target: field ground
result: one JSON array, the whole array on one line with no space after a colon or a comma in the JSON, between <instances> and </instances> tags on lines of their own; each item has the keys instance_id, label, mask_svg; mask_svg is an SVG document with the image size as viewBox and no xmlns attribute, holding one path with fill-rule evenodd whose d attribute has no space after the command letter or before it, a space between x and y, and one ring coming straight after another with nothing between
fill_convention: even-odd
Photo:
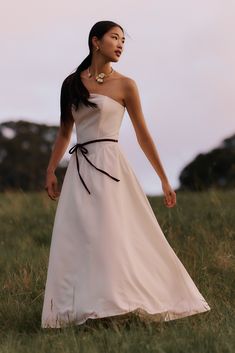
<instances>
[{"instance_id":1,"label":"field ground","mask_svg":"<svg viewBox=\"0 0 235 353\"><path fill-rule=\"evenodd\" d=\"M50 200L45 193L8 192L0 194L0 353L7 353L71 353L75 352L94 353L98 352L103 353L145 353L149 352L160 353L231 353L235 352L234 329L235 318L234 311L234 254L235 212L234 202L235 198L235 190L225 191L208 190L208 192L194 193L189 192L177 193L177 206L169 210L164 206L162 197L148 197L159 223L167 239L212 309L208 312L164 323L144 323L134 316L124 323L113 320L88 320L84 325L58 329L41 329L40 324L43 296L50 242L56 203Z\"/></svg>"}]
</instances>

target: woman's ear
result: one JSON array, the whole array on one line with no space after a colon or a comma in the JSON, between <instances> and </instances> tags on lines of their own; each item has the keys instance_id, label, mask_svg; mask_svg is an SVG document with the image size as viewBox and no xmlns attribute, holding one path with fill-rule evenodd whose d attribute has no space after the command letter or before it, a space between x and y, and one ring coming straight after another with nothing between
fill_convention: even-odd
<instances>
[{"instance_id":1,"label":"woman's ear","mask_svg":"<svg viewBox=\"0 0 235 353\"><path fill-rule=\"evenodd\" d=\"M99 47L99 42L98 44L99 41L97 37L95 36L93 36L92 39L93 50L96 50L97 47Z\"/></svg>"}]
</instances>

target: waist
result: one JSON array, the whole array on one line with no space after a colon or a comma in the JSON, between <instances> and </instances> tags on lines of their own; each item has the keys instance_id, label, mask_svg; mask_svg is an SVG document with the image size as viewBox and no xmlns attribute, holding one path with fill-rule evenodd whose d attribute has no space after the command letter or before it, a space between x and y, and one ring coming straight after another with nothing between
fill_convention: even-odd
<instances>
[{"instance_id":1,"label":"waist","mask_svg":"<svg viewBox=\"0 0 235 353\"><path fill-rule=\"evenodd\" d=\"M94 144L97 142L118 142L118 140L117 139L105 138L100 138L102 139L97 139L85 141L84 142L75 144L69 151L70 155L71 154L75 152L77 166L77 170L82 183L90 195L90 193L91 193L86 184L80 173L79 160L77 154L77 150L79 149L81 153L81 154L94 168L103 173L107 175L111 178L116 181L121 181L115 177L111 175L107 172L94 165L89 159L86 155L87 154L91 151L89 150L88 152L88 148L85 147L85 145L92 144L96 145Z\"/></svg>"},{"instance_id":2,"label":"waist","mask_svg":"<svg viewBox=\"0 0 235 353\"><path fill-rule=\"evenodd\" d=\"M103 142L107 141L114 142L118 142L118 139L108 138L99 138L97 139L90 139L82 142L78 142L77 144L84 145L97 142Z\"/></svg>"},{"instance_id":3,"label":"waist","mask_svg":"<svg viewBox=\"0 0 235 353\"><path fill-rule=\"evenodd\" d=\"M96 150L100 142L102 142L102 146L103 144L107 144L115 142L117 143L118 141L118 139L106 138L101 138L97 139L88 140L81 142L77 142L71 149L70 147L69 153L72 154L75 150L79 149L81 152L88 153L88 148L91 153ZM90 145L90 146L86 148L85 145Z\"/></svg>"}]
</instances>

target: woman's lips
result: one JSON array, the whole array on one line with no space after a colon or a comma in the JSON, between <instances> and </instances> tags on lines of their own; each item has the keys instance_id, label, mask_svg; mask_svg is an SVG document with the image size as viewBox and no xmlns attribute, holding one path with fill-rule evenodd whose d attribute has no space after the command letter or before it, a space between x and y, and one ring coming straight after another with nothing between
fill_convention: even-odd
<instances>
[{"instance_id":1,"label":"woman's lips","mask_svg":"<svg viewBox=\"0 0 235 353\"><path fill-rule=\"evenodd\" d=\"M115 53L118 57L119 56L122 54L118 51L115 51Z\"/></svg>"}]
</instances>

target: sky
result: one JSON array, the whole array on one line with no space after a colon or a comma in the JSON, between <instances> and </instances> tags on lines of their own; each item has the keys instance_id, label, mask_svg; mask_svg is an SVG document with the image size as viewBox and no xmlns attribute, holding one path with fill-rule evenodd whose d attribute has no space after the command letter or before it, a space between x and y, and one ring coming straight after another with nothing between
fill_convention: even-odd
<instances>
[{"instance_id":1,"label":"sky","mask_svg":"<svg viewBox=\"0 0 235 353\"><path fill-rule=\"evenodd\" d=\"M124 1L112 2L104 0L97 2L91 2L68 0L50 0L44 1L22 0L18 2L10 0L3 2L1 1L0 21L1 62L0 69L0 122L20 119L53 125L59 125L59 101L61 84L65 77L76 69L88 53L88 38L89 32L94 23L101 20L111 20L120 24L126 32L126 41L123 53L118 62L111 64L115 70L135 80L139 90L144 117L171 185L175 190L179 185L178 177L182 169L200 153L205 153L220 144L224 138L231 136L235 131L235 0L215 0L141 1ZM149 195L162 195L160 179L138 144L130 118L127 111L124 116L120 132L119 141L145 192ZM64 158L69 158L68 149L77 141L74 134Z\"/></svg>"}]
</instances>

